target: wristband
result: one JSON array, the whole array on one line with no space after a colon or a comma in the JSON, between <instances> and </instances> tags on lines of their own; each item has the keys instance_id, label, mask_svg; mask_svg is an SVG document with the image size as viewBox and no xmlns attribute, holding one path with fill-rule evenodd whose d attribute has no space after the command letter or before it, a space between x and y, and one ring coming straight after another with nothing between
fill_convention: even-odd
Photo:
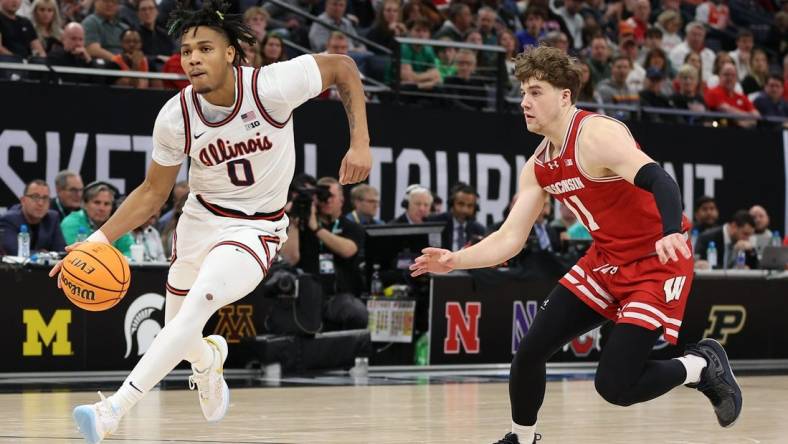
<instances>
[{"instance_id":1,"label":"wristband","mask_svg":"<svg viewBox=\"0 0 788 444\"><path fill-rule=\"evenodd\" d=\"M96 242L110 244L110 242L104 233L99 229L95 231L84 241L89 242Z\"/></svg>"}]
</instances>

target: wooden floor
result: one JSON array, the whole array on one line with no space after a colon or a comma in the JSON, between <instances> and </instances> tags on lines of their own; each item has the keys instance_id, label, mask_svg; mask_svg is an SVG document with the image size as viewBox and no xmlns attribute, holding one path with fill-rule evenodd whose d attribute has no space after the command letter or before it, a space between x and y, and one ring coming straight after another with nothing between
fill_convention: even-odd
<instances>
[{"instance_id":1,"label":"wooden floor","mask_svg":"<svg viewBox=\"0 0 788 444\"><path fill-rule=\"evenodd\" d=\"M149 394L123 421L116 435L104 442L117 443L330 443L334 444L477 443L488 444L502 437L510 425L507 385L498 383L437 385L313 387L233 389L230 413L221 423L209 425L203 421L194 391L156 391ZM549 382L547 398L540 417L539 430L544 436L541 443L727 443L788 443L788 377L740 377L745 397L743 416L732 429L722 429L717 424L708 401L697 392L682 387L655 401L627 408L609 406L595 393L591 381ZM60 393L0 394L0 442L27 443L81 443L70 417L73 405L97 400L96 393Z\"/></svg>"}]
</instances>

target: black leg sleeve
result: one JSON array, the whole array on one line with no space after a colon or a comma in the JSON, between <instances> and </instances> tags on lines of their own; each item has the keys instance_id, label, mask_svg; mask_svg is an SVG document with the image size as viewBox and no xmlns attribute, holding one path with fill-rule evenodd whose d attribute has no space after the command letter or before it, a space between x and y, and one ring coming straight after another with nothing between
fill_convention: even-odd
<instances>
[{"instance_id":1,"label":"black leg sleeve","mask_svg":"<svg viewBox=\"0 0 788 444\"><path fill-rule=\"evenodd\" d=\"M546 305L542 305L526 335L523 339L511 365L509 388L513 422L527 427L536 423L537 413L543 402L545 389L547 360L569 341L603 323L606 319L589 307L562 285L557 285L550 294Z\"/></svg>"}]
</instances>

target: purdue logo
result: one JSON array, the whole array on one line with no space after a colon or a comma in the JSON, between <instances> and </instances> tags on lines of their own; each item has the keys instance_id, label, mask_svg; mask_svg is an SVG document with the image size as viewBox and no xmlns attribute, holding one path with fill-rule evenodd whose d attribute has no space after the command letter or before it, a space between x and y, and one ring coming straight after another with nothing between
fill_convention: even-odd
<instances>
[{"instance_id":1,"label":"purdue logo","mask_svg":"<svg viewBox=\"0 0 788 444\"><path fill-rule=\"evenodd\" d=\"M225 337L228 343L239 343L242 337L256 336L256 331L252 320L253 310L253 305L230 305L222 307L219 311L220 319L213 333Z\"/></svg>"},{"instance_id":2,"label":"purdue logo","mask_svg":"<svg viewBox=\"0 0 788 444\"><path fill-rule=\"evenodd\" d=\"M704 331L704 337L712 338L717 340L725 346L729 335L739 333L744 327L746 320L746 310L744 306L740 305L714 305L711 309L708 319L710 323L709 328Z\"/></svg>"},{"instance_id":3,"label":"purdue logo","mask_svg":"<svg viewBox=\"0 0 788 444\"><path fill-rule=\"evenodd\" d=\"M71 321L71 311L67 309L62 309L56 310L49 322L45 322L40 312L35 309L27 309L23 311L23 322L26 326L27 335L23 347L23 356L42 356L43 352L43 346L52 346L52 355L57 356L67 356L73 354L72 350L71 343L68 339L68 327Z\"/></svg>"}]
</instances>

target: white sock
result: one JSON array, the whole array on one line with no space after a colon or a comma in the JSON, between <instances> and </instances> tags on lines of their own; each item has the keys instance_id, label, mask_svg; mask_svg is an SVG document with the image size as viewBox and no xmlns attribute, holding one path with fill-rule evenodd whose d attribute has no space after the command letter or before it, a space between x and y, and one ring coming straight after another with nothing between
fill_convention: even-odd
<instances>
[{"instance_id":1,"label":"white sock","mask_svg":"<svg viewBox=\"0 0 788 444\"><path fill-rule=\"evenodd\" d=\"M698 383L701 377L701 373L707 365L707 361L704 358L694 355L689 354L675 359L679 360L685 367L687 376L683 384L694 383Z\"/></svg>"},{"instance_id":2,"label":"white sock","mask_svg":"<svg viewBox=\"0 0 788 444\"><path fill-rule=\"evenodd\" d=\"M534 439L536 425L529 426L525 426L519 425L512 421L512 433L516 434L518 438L519 444L531 444Z\"/></svg>"},{"instance_id":3,"label":"white sock","mask_svg":"<svg viewBox=\"0 0 788 444\"><path fill-rule=\"evenodd\" d=\"M146 393L139 389L138 385L127 379L118 390L113 395L108 398L112 404L115 410L119 412L121 416L126 414Z\"/></svg>"}]
</instances>

